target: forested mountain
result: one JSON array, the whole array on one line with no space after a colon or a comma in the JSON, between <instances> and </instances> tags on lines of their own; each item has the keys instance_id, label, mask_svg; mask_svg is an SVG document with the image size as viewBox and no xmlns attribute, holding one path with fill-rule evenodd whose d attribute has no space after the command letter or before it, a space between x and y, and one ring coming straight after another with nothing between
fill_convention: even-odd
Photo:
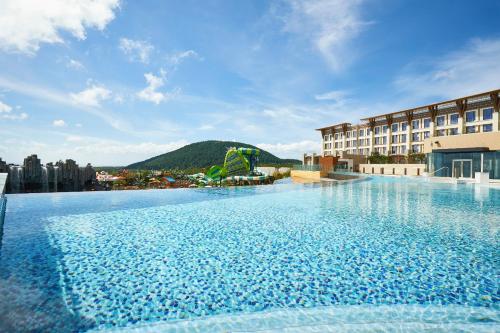
<instances>
[{"instance_id":1,"label":"forested mountain","mask_svg":"<svg viewBox=\"0 0 500 333\"><path fill-rule=\"evenodd\" d=\"M176 150L139 162L132 164L126 168L131 169L186 169L211 167L213 165L223 165L225 156L229 147L237 147L258 148L252 145L238 142L228 141L218 141L212 140L210 141L204 141L190 144ZM300 164L301 161L293 159L281 159L270 153L259 148L261 153L259 157L259 165L274 165L278 166L296 164Z\"/></svg>"}]
</instances>

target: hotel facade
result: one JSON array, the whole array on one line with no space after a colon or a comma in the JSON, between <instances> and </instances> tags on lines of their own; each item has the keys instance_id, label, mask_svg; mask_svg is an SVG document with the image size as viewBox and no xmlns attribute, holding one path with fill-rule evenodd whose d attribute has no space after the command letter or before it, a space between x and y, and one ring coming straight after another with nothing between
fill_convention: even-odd
<instances>
[{"instance_id":1,"label":"hotel facade","mask_svg":"<svg viewBox=\"0 0 500 333\"><path fill-rule=\"evenodd\" d=\"M499 89L478 94L385 114L364 118L359 124L341 123L317 129L322 134L322 156L338 156L342 158L361 155L369 156L375 153L390 156L417 154L426 154L427 172L437 176L468 178L474 177L474 172L490 172L490 179L500 179L500 129L499 110L500 106Z\"/></svg>"}]
</instances>

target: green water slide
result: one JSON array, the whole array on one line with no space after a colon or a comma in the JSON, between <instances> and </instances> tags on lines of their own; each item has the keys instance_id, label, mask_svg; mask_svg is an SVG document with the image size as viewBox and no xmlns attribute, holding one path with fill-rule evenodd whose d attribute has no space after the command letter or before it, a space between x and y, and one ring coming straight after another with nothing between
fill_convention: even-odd
<instances>
[{"instance_id":1,"label":"green water slide","mask_svg":"<svg viewBox=\"0 0 500 333\"><path fill-rule=\"evenodd\" d=\"M216 165L211 167L208 171L206 175L209 179L215 180L219 180L226 177L237 176L245 176L252 172L254 168L257 158L260 154L260 150L253 148L230 148L226 154L224 162L224 166L222 167Z\"/></svg>"}]
</instances>

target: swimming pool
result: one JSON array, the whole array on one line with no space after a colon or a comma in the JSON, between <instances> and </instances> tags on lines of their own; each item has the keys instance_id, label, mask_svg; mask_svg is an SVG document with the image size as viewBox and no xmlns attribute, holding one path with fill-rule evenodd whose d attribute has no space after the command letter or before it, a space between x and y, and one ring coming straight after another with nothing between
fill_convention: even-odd
<instances>
[{"instance_id":1,"label":"swimming pool","mask_svg":"<svg viewBox=\"0 0 500 333\"><path fill-rule=\"evenodd\" d=\"M223 331L279 330L286 326L327 332L329 327L405 327L431 327L449 330L464 328L488 331L499 329L499 258L500 190L464 185L438 184L375 176L370 180L339 185L315 185L289 184L254 187L79 193L58 193L9 196L0 255L0 331L33 330L57 332L115 329L162 331L176 330Z\"/></svg>"}]
</instances>

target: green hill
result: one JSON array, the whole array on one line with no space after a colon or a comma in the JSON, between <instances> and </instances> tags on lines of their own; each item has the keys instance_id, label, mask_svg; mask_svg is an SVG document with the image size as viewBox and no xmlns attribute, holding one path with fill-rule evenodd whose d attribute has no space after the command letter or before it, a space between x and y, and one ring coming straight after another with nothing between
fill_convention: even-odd
<instances>
[{"instance_id":1,"label":"green hill","mask_svg":"<svg viewBox=\"0 0 500 333\"><path fill-rule=\"evenodd\" d=\"M213 165L223 165L226 152L229 147L237 147L258 148L252 145L238 142L228 141L218 141L213 140L209 141L204 141L190 144L176 150L139 162L127 166L128 169L148 169L152 170L165 169L187 169L211 167ZM270 153L259 148L262 151L259 157L259 165L282 165L301 164L301 161L293 159L281 159Z\"/></svg>"}]
</instances>

